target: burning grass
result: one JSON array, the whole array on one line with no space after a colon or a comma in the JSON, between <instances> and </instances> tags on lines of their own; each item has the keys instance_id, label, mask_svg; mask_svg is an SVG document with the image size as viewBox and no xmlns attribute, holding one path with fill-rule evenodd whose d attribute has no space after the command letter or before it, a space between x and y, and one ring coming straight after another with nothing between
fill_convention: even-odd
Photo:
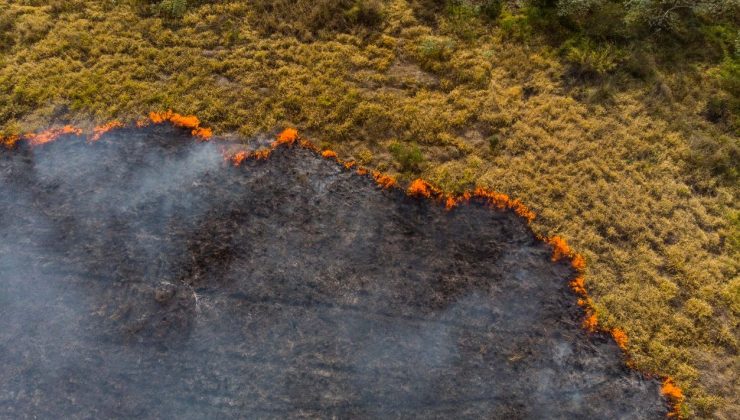
<instances>
[{"instance_id":1,"label":"burning grass","mask_svg":"<svg viewBox=\"0 0 740 420\"><path fill-rule=\"evenodd\" d=\"M423 273L423 282L431 282L432 287L440 287L438 293L429 293L426 287L421 287L416 295L408 283L408 274L395 272L396 263L371 261L369 263L380 269L390 269L390 276L381 273L379 283L367 282L364 275L359 278L345 278L343 283L354 282L352 287L346 289L343 287L339 293L342 296L356 287L378 286L382 298L378 302L387 310L402 303L402 310L399 313L405 315L399 319L407 319L409 308L418 308L416 300L438 311L440 308L465 308L467 304L472 317L470 326L463 326L466 332L461 348L467 348L468 340L477 341L491 337L489 333L475 334L480 317L508 306L510 300L523 296L518 292L508 296L495 293L483 300L482 304L488 308L482 311L478 307L477 299L467 302L462 298L472 291L474 295L479 292L470 289L479 287L479 281L473 279L466 280L462 290L456 291L461 286L454 281L450 283L444 267L453 264L450 273L464 272L471 276L481 276L486 282L500 276L491 274L497 270L511 270L510 263L525 264L534 274L523 279L510 275L511 273L502 273L502 280L507 286L501 287L502 291L521 287L529 292L522 303L536 308L543 303L539 300L558 302L556 306L561 307L562 313L550 314L533 325L530 319L520 319L504 310L505 322L491 323L486 321L486 325L506 325L506 329L513 328L528 337L538 336L538 332L531 336L533 329L543 329L542 333L547 335L561 329L565 337L570 337L564 344L569 345L568 340L586 340L588 343L584 343L590 349L580 356L585 358L597 357L602 363L609 363L607 379L615 381L613 385L623 390L614 395L618 398L631 398L631 401L646 405L653 413L661 410L662 407L650 396L643 398L640 396L644 389L636 385L644 380L638 374L614 367L622 362L615 356L615 343L624 349L627 344L626 334L612 329L613 342L608 342L602 338L591 342L589 337L570 321L578 309L575 305L563 305L562 302L567 301L568 285L564 282L551 281L548 276L566 279L570 272L578 275L569 286L580 295L582 300L588 300L581 269L576 269L576 255L564 240L545 240L542 237L539 242L529 227L530 219L521 216L512 203L517 201L491 191L465 192L456 197L448 196L421 178L411 183L406 190L407 198L403 199L395 180L392 183L380 172L363 172L365 179L352 175L363 168L356 169L336 156L327 156L316 148L308 140L301 138L296 131L289 141L280 141L285 132L279 134L268 150L227 152L238 145L221 142L218 139L208 143L196 143L201 148L196 150L209 150L217 155L222 152L226 162L219 167L219 159L216 159L216 166L197 174L198 183L184 182L177 188L184 188L190 194L205 194L215 200L213 201L219 210L213 213L209 211L204 226L200 226L192 232L193 236L191 239L200 245L188 249L192 258L185 258L186 261L201 261L201 265L183 271L190 287L245 287L244 290L233 290L228 293L219 293L214 296L234 296L242 300L248 300L251 293L256 293L263 288L250 286L247 282L262 276L245 275L246 272L255 266L251 259L240 262L231 261L229 255L241 255L242 252L252 252L252 248L271 238L277 242L264 249L285 249L285 232L310 232L311 241L315 235L322 235L321 247L309 246L291 259L291 268L295 262L304 258L302 263L314 267L321 260L312 255L304 257L303 254L325 249L327 246L333 259L336 255L343 255L337 259L349 258L368 263L364 246L368 240L356 238L357 231L346 238L341 235L345 233L341 223L350 223L353 226L357 219L355 214L343 214L345 207L361 208L366 199L374 217L388 218L389 223L398 223L399 217L388 216L388 212L397 212L397 214L416 214L417 217L428 218L435 223L423 224L424 229L415 230L409 237L410 232L396 227L379 234L374 229L361 230L362 235L380 235L376 239L381 241L387 241L386 246L400 246L399 251L390 251L390 258L399 258L397 252L410 252L407 248L420 249L411 253L415 258L424 255L430 260L413 270L414 273ZM339 225L338 232L323 234L313 226L304 231L301 228L306 220L296 220L292 212L265 212L266 206L275 205L276 197L272 195L270 185L264 185L264 174L271 174L270 181L280 183L280 187L275 191L290 191L300 197L313 198L312 189L296 185L293 177L275 177L274 174L294 173L297 156L306 161L305 171L314 177L336 176L336 185L343 183L334 193L338 194L343 190L346 195L341 200L351 200L352 206L331 205L326 203L315 203L313 199L296 199L296 204L307 203L315 207L309 213L320 220L317 226L330 221L332 226ZM122 165L132 165L136 169L139 161L152 162L141 152L141 146L125 138L117 140L121 149L116 149L112 139L98 138L98 142L108 142L103 151L119 150L125 161ZM27 136L29 146L40 149L19 148L18 153L28 153L43 160L44 153L50 154L50 156L65 159L58 153L64 150L65 145L33 144L35 136ZM300 288L305 286L302 281L287 285L284 293L297 293L298 302L285 305L285 302L276 302L288 310L297 304L304 311L311 306L311 298L305 303L305 293L313 293ZM486 366L495 367L501 365L505 369L512 363L510 351L516 351L516 348L504 351L500 349L508 348L506 343L492 343L488 352L504 359L503 363L487 363ZM273 282L272 275L285 276L284 261L274 261L277 257L258 250L253 254L268 258L266 264L276 264L276 271L267 271L265 279L278 285L285 282ZM534 383L530 380L520 380L522 367L527 365L510 366L513 369L506 385L524 386L527 390ZM79 153L87 152L83 148L87 147L92 151L97 145L85 145L91 137L73 137L71 134L69 140ZM224 281L218 265L227 260L228 265L237 264L239 268L232 279ZM587 398L595 398L611 411L615 402L614 398L604 399L600 392L592 393L591 385L582 390L589 395ZM160 135L153 137L168 151L165 155L172 159L172 149L185 147L182 142L169 142ZM535 346L544 346L549 355L552 350L549 347L553 341L562 340L563 334L545 340L532 340ZM244 165L248 159L263 160L270 157L270 162L250 165L248 170L236 170L231 165ZM584 363L583 366L570 359L568 365L581 366L575 369L589 371L594 369L599 372L600 364ZM256 202L246 204L239 191L230 190L229 185L238 185L238 188L253 188L255 191L247 191L244 196ZM583 376L583 381L597 380L596 387L603 386L604 375L600 373L594 376L589 373ZM313 270L289 272L293 275L304 275L313 281L324 276L316 276ZM61 213L70 208L64 200L75 200L62 193L62 202L55 203ZM452 392L458 392L459 381L477 378L477 375L463 375L456 379ZM274 295L268 295L254 301L261 307L271 304L268 299L275 299ZM16 161L3 161L4 165L19 165L18 170L28 167L22 158ZM159 210L149 204L141 206L140 211L159 215ZM461 250L461 254L453 257L444 253L449 245ZM319 285L322 289L319 295L324 297L332 288L325 289L322 288L334 285L335 279L328 280L326 285ZM565 412L582 412L583 406L569 407L565 404L557 409L564 409ZM459 319L457 315L451 319L443 317L448 328L460 328L454 325ZM475 356L469 360L478 360L479 357L491 357L480 353L478 344L471 350ZM485 381L483 384L476 384L475 390L482 387L498 386L499 381ZM507 408L507 398L488 401L484 404L501 404ZM155 293L158 302L166 302L166 290ZM498 254L502 246L504 250L513 247L515 251L507 257ZM95 223L83 226L70 225L75 235L76 230L98 225ZM537 409L543 405L527 400L526 407ZM358 300L366 304L376 298L370 295ZM15 209L15 200L6 200L3 205ZM338 270L329 267L326 276L332 277ZM480 244L483 249L471 250L470 243ZM390 293L387 289L391 283L400 288ZM377 318L378 309L373 309L369 312L373 319ZM318 305L320 309L335 308L333 304ZM351 242L354 253L343 253ZM568 386L583 387L581 379L576 380L575 385L568 384ZM33 186L41 191L50 191L44 185ZM477 363L472 364L475 371L480 373L482 368ZM441 229L446 241L440 242L438 229ZM399 339L396 337L382 341L385 348L387 343ZM298 224L286 230L283 229L285 223ZM95 176L80 176L84 183ZM115 175L106 181L115 183L119 178ZM451 199L457 204L449 209L447 203ZM436 341L441 333L435 330L432 335ZM586 347L576 346L572 348L579 353ZM265 224L269 216L274 215L277 219ZM490 293L494 289L483 288L480 293ZM529 257L521 258L518 251L526 252ZM477 271L469 268L492 270L475 274ZM266 234L264 229L278 229L271 234ZM254 235L268 235L261 240L255 239ZM72 191L87 191L88 188L73 188ZM322 200L331 198L332 194L321 195ZM617 402L617 413L625 405ZM175 232L183 232L183 227L174 227ZM207 208L210 208L199 198L196 201ZM249 182L252 172L260 172ZM654 386L655 397L658 395L658 384ZM122 158L107 156L115 162ZM256 216L252 219L245 219L253 212ZM440 286L434 286L439 281L448 282ZM165 194L173 193L168 188L163 189ZM330 326L329 331L336 331L336 325ZM289 154L285 149L299 149ZM604 392L614 392L611 385ZM392 192L380 192L378 190L392 189ZM212 190L218 190L213 196L208 195ZM306 238L293 238L302 243ZM324 183L323 178L311 182ZM71 132L75 135L82 136L77 130ZM394 377L398 375L380 375L381 377ZM105 240L109 235L97 235ZM408 309L409 299L415 299ZM245 302L236 307L243 307L249 303ZM212 244L220 244L212 251ZM460 397L468 397L468 390ZM333 264L334 262L325 262L319 265ZM125 258L121 260L124 264L129 264ZM503 340L513 344L516 340ZM181 127L191 132L191 127ZM553 388L551 392L558 393L558 389ZM224 311L231 318L232 312ZM189 323L183 321L181 325L187 326ZM562 375L564 378L572 377L568 374ZM491 223L492 215L497 222ZM492 247L485 251L483 249L489 245ZM258 336L257 339L265 339L265 336ZM470 408L470 403L461 404ZM432 249L437 249L434 253L428 253ZM451 263L443 259L452 258ZM534 370L541 373L539 366ZM551 258L558 253L558 259ZM548 277L546 282L540 276ZM352 186L347 194L347 186ZM89 156L92 159L97 159L97 156ZM168 322L162 324L165 327L169 325ZM93 213L99 213L95 207ZM440 269L444 272L440 278ZM278 295L283 299L282 291ZM250 317L254 313L247 311ZM321 398L312 401L324 401ZM354 238L348 243L347 238ZM55 196L51 196L52 204ZM510 259L508 263L501 261ZM136 141L141 142L141 136ZM499 242L506 245L496 245ZM119 254L114 252L112 257ZM454 241L454 245L447 241ZM303 322L296 318L296 322ZM301 386L308 386L312 384L305 384Z\"/></svg>"},{"instance_id":2,"label":"burning grass","mask_svg":"<svg viewBox=\"0 0 740 420\"><path fill-rule=\"evenodd\" d=\"M33 146L39 146L56 140L63 135L69 135L71 134L78 135L82 134L82 130L71 125L67 125L62 127L49 129L38 133L30 133L25 135L24 138Z\"/></svg>"},{"instance_id":3,"label":"burning grass","mask_svg":"<svg viewBox=\"0 0 740 420\"><path fill-rule=\"evenodd\" d=\"M573 87L563 83L565 71L553 50L533 39L524 46L513 41L494 23L473 39L460 39L443 23L434 27L418 20L405 2L387 2L382 25L371 34L326 33L307 42L272 31L268 38L255 28L254 10L245 2L227 1L191 6L189 13L178 23L132 13L126 2L74 1L57 8L48 2L0 1L0 22L6 22L9 44L0 49L0 131L5 138L57 124L133 119L153 109L200 115L218 133L237 133L246 138L281 127L296 126L322 138L322 145L362 165L358 172L380 170L403 184L420 177L453 196L443 199L450 210L458 204L457 194L480 187L519 197L538 217L531 222L537 233L564 236L589 261L587 282L600 322L608 328L621 327L628 333L636 365L644 370L669 372L686 393L686 416L738 418L740 399L726 384L737 382L737 370L729 367L738 349L737 329L738 301L738 188L721 181L711 169L693 165L697 150L730 170L735 136L702 117L716 90L715 69L664 68L646 81ZM283 20L267 25L295 30L296 21ZM412 153L393 153L393 145L400 145Z\"/></svg>"},{"instance_id":4,"label":"burning grass","mask_svg":"<svg viewBox=\"0 0 740 420\"><path fill-rule=\"evenodd\" d=\"M586 269L585 258L573 250L564 238L557 236L541 239L552 247L552 254L551 258L552 262L567 261L577 275L570 283L570 287L578 297L578 304L584 311L583 328L591 333L608 333L623 351L628 352L628 338L624 330L617 328L606 329L600 326L593 303L587 292L583 274ZM436 202L450 210L473 199L483 200L488 206L500 210L511 210L520 217L529 225L536 217L523 203L504 194L479 188L456 195L447 195L423 179L416 179L407 186L406 194L412 197L430 200ZM349 171L356 165L354 161L343 162L331 149L321 152L307 139L301 138L297 130L289 128L279 133L270 148L250 152L242 150L234 153L223 151L225 159L235 166L241 166L247 159L264 160L269 158L273 150L280 147L299 147L319 153L323 158L335 161ZM170 123L177 127L188 129L197 138L202 138L196 134L195 128L208 130L200 126L200 120L193 116L183 116L169 111L165 113L151 113L148 120L155 124ZM53 141L66 134L81 135L83 131L70 125L36 134L29 134L23 138L32 146L37 146ZM360 175L370 175L380 188L386 189L397 187L397 182L395 178L377 171L369 172L360 166L356 172ZM95 142L112 129L120 128L125 125L117 120L95 128L90 139ZM679 399L670 397L670 401L677 405L672 413L680 413L679 404L683 402L683 398ZM682 391L671 382L671 389ZM17 138L12 141L13 146L21 139ZM139 122L137 126L146 126Z\"/></svg>"},{"instance_id":5,"label":"burning grass","mask_svg":"<svg viewBox=\"0 0 740 420\"><path fill-rule=\"evenodd\" d=\"M213 134L212 129L203 127L201 127L201 122L195 115L184 115L172 112L171 110L163 112L151 112L149 115L149 120L155 124L160 124L164 122L169 122L178 127L189 129L191 130L192 135L203 140L207 140L211 138Z\"/></svg>"}]
</instances>

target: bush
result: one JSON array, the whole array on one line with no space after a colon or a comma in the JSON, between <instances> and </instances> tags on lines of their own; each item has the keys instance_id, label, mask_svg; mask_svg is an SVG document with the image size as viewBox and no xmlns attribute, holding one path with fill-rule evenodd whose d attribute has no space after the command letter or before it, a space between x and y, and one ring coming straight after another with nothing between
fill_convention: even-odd
<instances>
[{"instance_id":1,"label":"bush","mask_svg":"<svg viewBox=\"0 0 740 420\"><path fill-rule=\"evenodd\" d=\"M507 38L522 41L528 40L532 36L533 29L526 15L520 14L511 14L505 11L498 22L503 33Z\"/></svg>"},{"instance_id":2,"label":"bush","mask_svg":"<svg viewBox=\"0 0 740 420\"><path fill-rule=\"evenodd\" d=\"M424 61L442 61L449 60L456 47L455 43L452 39L437 37L427 37L420 43L418 48L419 54Z\"/></svg>"},{"instance_id":3,"label":"bush","mask_svg":"<svg viewBox=\"0 0 740 420\"><path fill-rule=\"evenodd\" d=\"M395 142L390 146L389 151L399 165L402 172L420 172L420 167L423 161L423 156L419 146L415 144L407 145L399 142Z\"/></svg>"},{"instance_id":4,"label":"bush","mask_svg":"<svg viewBox=\"0 0 740 420\"><path fill-rule=\"evenodd\" d=\"M502 0L418 0L410 2L416 17L428 24L436 24L439 17L445 17L455 33L462 33L463 36L470 35L469 31L475 31L473 27L479 19L490 21L496 20L502 12L503 8Z\"/></svg>"},{"instance_id":5,"label":"bush","mask_svg":"<svg viewBox=\"0 0 740 420\"><path fill-rule=\"evenodd\" d=\"M577 75L584 77L593 76L602 76L610 72L615 69L622 58L622 53L610 44L602 45L598 45L587 39L581 38L567 41L562 48L566 60L571 66L572 71Z\"/></svg>"},{"instance_id":6,"label":"bush","mask_svg":"<svg viewBox=\"0 0 740 420\"><path fill-rule=\"evenodd\" d=\"M623 2L615 2L611 0L558 0L555 5L559 16L565 17L583 24L613 24L618 22L622 27L627 27L635 34L643 34L660 30L668 31L678 34L692 27L697 27L700 22L715 22L734 19L740 6L732 0L663 1L665 0L647 0ZM607 11L612 17L612 22L603 20L603 11ZM543 1L539 0L539 6L543 6ZM551 5L549 1L544 3Z\"/></svg>"},{"instance_id":7,"label":"bush","mask_svg":"<svg viewBox=\"0 0 740 420\"><path fill-rule=\"evenodd\" d=\"M500 0L448 0L446 8L446 21L453 33L464 39L472 39L478 36L483 30L483 23L496 20L502 12L502 5Z\"/></svg>"},{"instance_id":8,"label":"bush","mask_svg":"<svg viewBox=\"0 0 740 420\"><path fill-rule=\"evenodd\" d=\"M502 2L499 0L487 0L482 2L480 6L480 11L482 16L492 21L496 19L501 15L503 8Z\"/></svg>"},{"instance_id":9,"label":"bush","mask_svg":"<svg viewBox=\"0 0 740 420\"><path fill-rule=\"evenodd\" d=\"M347 18L348 22L354 25L359 25L367 27L377 27L383 22L383 15L380 2L376 0L371 0L369 1L356 1L354 5L348 10L345 13L345 17Z\"/></svg>"},{"instance_id":10,"label":"bush","mask_svg":"<svg viewBox=\"0 0 740 420\"><path fill-rule=\"evenodd\" d=\"M188 6L188 0L163 0L160 2L152 6L152 10L153 10L155 14L162 15L172 18L178 18L182 17L186 13Z\"/></svg>"}]
</instances>

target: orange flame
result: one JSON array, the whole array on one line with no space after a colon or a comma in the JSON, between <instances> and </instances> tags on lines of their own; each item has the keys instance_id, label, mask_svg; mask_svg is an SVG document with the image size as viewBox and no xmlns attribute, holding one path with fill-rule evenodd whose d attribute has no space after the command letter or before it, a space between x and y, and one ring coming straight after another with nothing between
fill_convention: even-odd
<instances>
[{"instance_id":1,"label":"orange flame","mask_svg":"<svg viewBox=\"0 0 740 420\"><path fill-rule=\"evenodd\" d=\"M301 139L300 138L299 143L300 147L317 152L318 151L317 147L312 144L309 140Z\"/></svg>"},{"instance_id":2,"label":"orange flame","mask_svg":"<svg viewBox=\"0 0 740 420\"><path fill-rule=\"evenodd\" d=\"M5 148L9 149L13 149L21 139L20 136L16 135L12 135L6 138L0 137L0 144L2 144Z\"/></svg>"},{"instance_id":3,"label":"orange flame","mask_svg":"<svg viewBox=\"0 0 740 420\"><path fill-rule=\"evenodd\" d=\"M586 263L584 257L580 254L575 254L572 259L571 263L574 269L581 273L585 271L586 265Z\"/></svg>"},{"instance_id":4,"label":"orange flame","mask_svg":"<svg viewBox=\"0 0 740 420\"><path fill-rule=\"evenodd\" d=\"M276 141L274 142L274 146L282 144L294 144L299 137L299 134L297 130L293 128L287 128L280 133L277 137Z\"/></svg>"},{"instance_id":5,"label":"orange flame","mask_svg":"<svg viewBox=\"0 0 740 420\"><path fill-rule=\"evenodd\" d=\"M460 203L469 201L474 197L484 199L490 205L499 209L510 209L529 223L537 216L518 199L512 199L507 195L477 187L473 192L467 191L457 196L446 196L422 179L416 179L410 185L406 193L411 196L429 198L434 196L444 203L446 209L452 209ZM253 152L241 151L225 159L237 167L250 157L259 160L267 159L271 154L272 149L282 145L294 145L298 140L301 147L318 153L318 149L308 140L301 139L296 129L288 128L281 132L271 145L271 149L264 149ZM206 140L213 136L212 130L200 126L200 120L194 116L185 116L169 111L163 112L153 112L149 114L149 120L138 120L136 127L144 127L152 123L157 124L168 122L176 126L190 129L193 136ZM12 136L4 139L0 137L0 144L11 149L19 140L24 139L34 146L50 142L65 134L82 135L81 129L69 125L34 134L28 134L22 137ZM577 300L578 305L584 308L586 315L581 326L589 332L596 332L600 330L595 310L586 290L583 276L579 275L569 283L573 291L581 297ZM572 266L578 273L584 273L586 266L586 262L582 255L575 253L562 237L554 236L549 238L537 236L553 247L552 261L559 261L564 258L569 258ZM679 417L680 405L684 398L681 389L675 385L671 379L666 378L660 392L674 404L674 410L669 416ZM364 176L370 173L377 184L383 188L394 188L397 183L395 178L377 171L370 172L362 166L356 168L358 174ZM628 340L626 333L617 327L609 331L617 344L622 350L626 352ZM97 141L106 131L123 126L119 121L114 121L94 129L92 141ZM333 151L328 150L321 153L324 158L335 160L349 170L356 165L354 161L342 162ZM631 360L627 360L628 366L634 366Z\"/></svg>"},{"instance_id":6,"label":"orange flame","mask_svg":"<svg viewBox=\"0 0 740 420\"><path fill-rule=\"evenodd\" d=\"M583 328L589 332L594 333L597 331L598 327L598 321L595 314L591 313L584 319L584 320L582 324Z\"/></svg>"},{"instance_id":7,"label":"orange flame","mask_svg":"<svg viewBox=\"0 0 740 420\"><path fill-rule=\"evenodd\" d=\"M432 186L425 181L421 179L415 179L410 185L407 191L407 194L414 197L419 197L430 198L432 194Z\"/></svg>"},{"instance_id":8,"label":"orange flame","mask_svg":"<svg viewBox=\"0 0 740 420\"><path fill-rule=\"evenodd\" d=\"M203 140L207 140L211 138L213 134L211 129L201 127L201 122L195 115L182 115L169 110L165 112L150 112L149 117L150 121L157 125L165 122L169 122L178 127L190 129L193 136L197 137Z\"/></svg>"},{"instance_id":9,"label":"orange flame","mask_svg":"<svg viewBox=\"0 0 740 420\"><path fill-rule=\"evenodd\" d=\"M170 122L177 126L185 128L196 129L200 126L200 120L195 116L190 115L186 116L174 113L170 118Z\"/></svg>"},{"instance_id":10,"label":"orange flame","mask_svg":"<svg viewBox=\"0 0 740 420\"><path fill-rule=\"evenodd\" d=\"M115 120L100 126L93 128L93 135L90 140L93 142L97 141L106 133L113 129L123 127L124 125L123 123L117 120Z\"/></svg>"},{"instance_id":11,"label":"orange flame","mask_svg":"<svg viewBox=\"0 0 740 420\"><path fill-rule=\"evenodd\" d=\"M570 282L570 285L573 291L577 294L581 296L587 296L587 293L585 287L585 282L583 277L579 276Z\"/></svg>"},{"instance_id":12,"label":"orange flame","mask_svg":"<svg viewBox=\"0 0 740 420\"><path fill-rule=\"evenodd\" d=\"M546 240L553 248L552 261L556 262L564 258L569 257L573 254L573 252L570 247L567 243L564 238L557 236L553 236Z\"/></svg>"},{"instance_id":13,"label":"orange flame","mask_svg":"<svg viewBox=\"0 0 740 420\"><path fill-rule=\"evenodd\" d=\"M231 156L230 160L234 166L238 166L240 165L247 159L248 155L246 151L241 151L239 152L238 152L232 156Z\"/></svg>"},{"instance_id":14,"label":"orange flame","mask_svg":"<svg viewBox=\"0 0 740 420\"><path fill-rule=\"evenodd\" d=\"M667 377L662 384L660 392L673 406L673 410L667 415L670 417L677 418L681 417L680 413L681 407L685 397L681 388L677 386L671 378Z\"/></svg>"},{"instance_id":15,"label":"orange flame","mask_svg":"<svg viewBox=\"0 0 740 420\"><path fill-rule=\"evenodd\" d=\"M321 154L324 158L331 159L337 159L337 155L334 151L330 150L326 150L321 153Z\"/></svg>"},{"instance_id":16,"label":"orange flame","mask_svg":"<svg viewBox=\"0 0 740 420\"><path fill-rule=\"evenodd\" d=\"M139 119L135 125L140 128L147 126L151 123L159 124L160 123L168 122L176 126L190 129L192 135L203 140L208 140L213 136L213 132L210 128L202 127L199 119L192 115L186 116L168 111L164 112L151 112L148 119ZM37 146L52 142L64 135L83 135L83 129L70 125L52 128L38 133L29 133L22 136L12 136L6 139L0 138L0 144L8 148L14 147L17 142L21 140L27 141L30 146ZM89 136L90 142L96 142L106 133L113 129L125 127L124 123L118 120L114 120L94 128Z\"/></svg>"},{"instance_id":17,"label":"orange flame","mask_svg":"<svg viewBox=\"0 0 740 420\"><path fill-rule=\"evenodd\" d=\"M271 154L271 150L269 149L261 149L263 150L259 150L252 153L252 157L258 160L264 160L268 159Z\"/></svg>"},{"instance_id":18,"label":"orange flame","mask_svg":"<svg viewBox=\"0 0 740 420\"><path fill-rule=\"evenodd\" d=\"M213 135L213 133L212 129L208 128L198 127L192 131L192 135L202 140L206 140L210 139Z\"/></svg>"},{"instance_id":19,"label":"orange flame","mask_svg":"<svg viewBox=\"0 0 740 420\"><path fill-rule=\"evenodd\" d=\"M372 171L372 175L378 185L386 189L396 186L396 179L388 175L382 173L378 171Z\"/></svg>"},{"instance_id":20,"label":"orange flame","mask_svg":"<svg viewBox=\"0 0 740 420\"><path fill-rule=\"evenodd\" d=\"M511 199L507 194L490 191L480 187L477 187L472 194L474 197L485 199L488 203L488 204L500 209L511 209L518 215L526 220L529 224L536 218L536 214L528 208L518 199Z\"/></svg>"},{"instance_id":21,"label":"orange flame","mask_svg":"<svg viewBox=\"0 0 740 420\"><path fill-rule=\"evenodd\" d=\"M623 350L627 350L628 337L624 331L618 328L615 328L611 330L611 332L612 336L619 347Z\"/></svg>"},{"instance_id":22,"label":"orange flame","mask_svg":"<svg viewBox=\"0 0 740 420\"><path fill-rule=\"evenodd\" d=\"M54 128L38 133L26 134L25 138L31 146L37 146L52 142L64 135L72 134L73 135L81 135L83 130L70 125L63 126L65 127Z\"/></svg>"}]
</instances>

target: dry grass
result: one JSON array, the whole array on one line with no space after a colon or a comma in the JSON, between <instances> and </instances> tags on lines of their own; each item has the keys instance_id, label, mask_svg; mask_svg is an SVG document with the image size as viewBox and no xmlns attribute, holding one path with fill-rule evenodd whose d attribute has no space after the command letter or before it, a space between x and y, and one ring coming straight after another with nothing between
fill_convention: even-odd
<instances>
[{"instance_id":1,"label":"dry grass","mask_svg":"<svg viewBox=\"0 0 740 420\"><path fill-rule=\"evenodd\" d=\"M585 285L592 295L601 324L626 331L629 351L639 368L671 375L686 395L685 416L740 418L737 316L740 309L738 188L691 164L694 143L703 139L728 138L736 143L735 135L701 117L707 98L718 89L710 68L659 72L658 81L634 81L607 92L603 86L569 88L561 82L566 71L552 50L534 41L524 43L495 26L471 26L476 37L461 37L444 21L434 29L416 18L407 0L387 0L382 6L382 22L356 26L342 20L330 34L282 20L260 23L267 17L247 2L226 2L194 8L177 22L141 16L128 7L93 1L53 2L0 0L0 130L7 135L68 123L90 126L115 119L131 122L155 109L195 114L218 134L237 133L246 137L292 125L341 156L390 172L406 183L420 175L450 192L482 185L521 199L539 215L533 225L539 232L564 236L588 261ZM423 158L410 164L400 161L399 144L419 149Z\"/></svg>"}]
</instances>

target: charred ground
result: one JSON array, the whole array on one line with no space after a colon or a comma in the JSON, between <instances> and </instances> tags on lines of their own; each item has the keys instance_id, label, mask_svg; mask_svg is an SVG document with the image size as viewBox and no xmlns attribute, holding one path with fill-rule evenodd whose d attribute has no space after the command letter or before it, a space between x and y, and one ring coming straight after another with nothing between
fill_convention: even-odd
<instances>
[{"instance_id":1,"label":"charred ground","mask_svg":"<svg viewBox=\"0 0 740 420\"><path fill-rule=\"evenodd\" d=\"M248 417L373 417L640 418L665 416L667 410L656 383L625 367L620 350L610 338L588 334L579 327L583 315L567 282L574 275L568 264L550 262L551 252L512 211L496 211L474 201L449 211L429 201L409 197L399 190L381 190L374 182L304 149L277 148L267 161L247 160L240 168L225 164L217 144L193 142L188 135L169 127L113 131L91 146L83 137L69 136L32 149L26 143L0 157L0 417Z\"/></svg>"}]
</instances>

